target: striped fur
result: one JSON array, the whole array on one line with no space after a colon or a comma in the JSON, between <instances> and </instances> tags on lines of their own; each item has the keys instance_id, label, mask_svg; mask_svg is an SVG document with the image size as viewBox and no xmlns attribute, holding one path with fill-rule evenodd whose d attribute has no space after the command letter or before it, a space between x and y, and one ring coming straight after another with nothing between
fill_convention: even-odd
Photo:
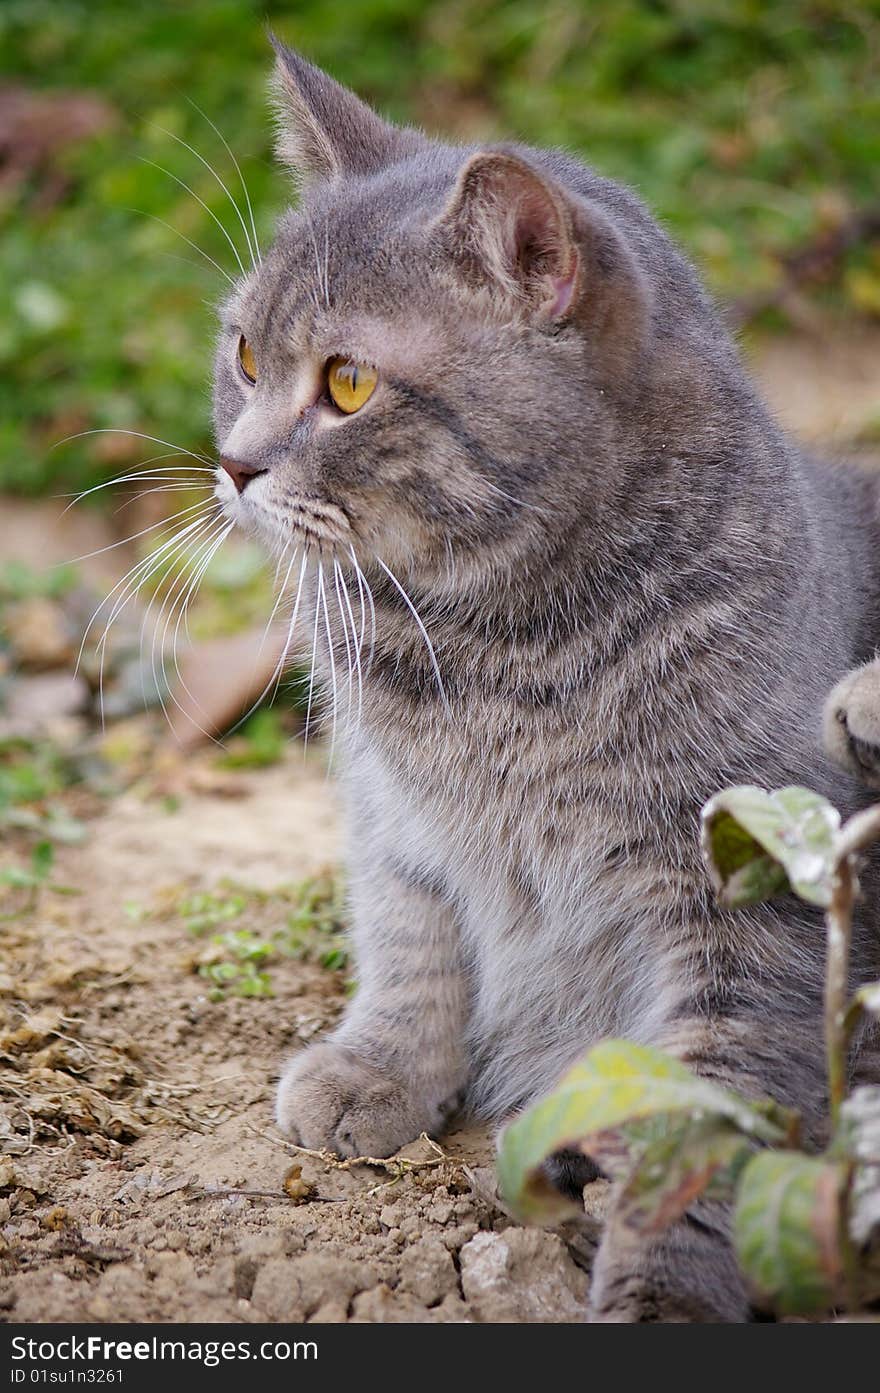
<instances>
[{"instance_id":1,"label":"striped fur","mask_svg":"<svg viewBox=\"0 0 880 1393\"><path fill-rule=\"evenodd\" d=\"M865 798L855 777L821 750L822 698L853 665L871 658L878 628L876 500L872 480L804 459L765 413L694 274L633 196L563 155L511 147L464 151L386 126L304 61L282 49L279 60L284 152L305 165L305 204L282 220L272 252L225 306L215 372L219 448L266 471L239 497L220 483L227 511L282 556L305 540L301 625L332 714L348 813L349 871L359 990L337 1031L290 1062L279 1089L278 1122L292 1137L345 1154L387 1154L462 1107L497 1122L541 1094L590 1043L617 1034L672 1050L707 1076L802 1107L815 1134L824 1108L820 1013L824 937L818 915L791 900L731 916L714 904L698 851L698 809L711 792L731 782L810 783L850 811ZM745 1319L748 1306L732 1264L725 1211L704 1206L647 1250L612 1221L597 1266L592 1303L600 1320ZM381 380L367 407L341 420L321 394L322 363L337 353L374 363ZM857 930L855 976L877 972L877 932L867 911ZM245 332L260 370L253 390L236 371L235 343Z\"/></svg>"}]
</instances>

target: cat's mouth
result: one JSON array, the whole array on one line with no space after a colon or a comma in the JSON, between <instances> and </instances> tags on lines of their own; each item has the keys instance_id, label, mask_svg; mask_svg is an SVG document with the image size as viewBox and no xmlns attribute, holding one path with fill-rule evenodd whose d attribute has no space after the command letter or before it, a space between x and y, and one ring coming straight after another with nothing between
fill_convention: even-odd
<instances>
[{"instance_id":1,"label":"cat's mouth","mask_svg":"<svg viewBox=\"0 0 880 1393\"><path fill-rule=\"evenodd\" d=\"M247 490L239 492L232 488L225 476L220 476L216 490L216 495L227 517L247 532L260 534L271 546L295 539L317 549L350 548L354 535L349 517L343 508L324 499L292 496L278 500L258 486L264 482L256 477Z\"/></svg>"}]
</instances>

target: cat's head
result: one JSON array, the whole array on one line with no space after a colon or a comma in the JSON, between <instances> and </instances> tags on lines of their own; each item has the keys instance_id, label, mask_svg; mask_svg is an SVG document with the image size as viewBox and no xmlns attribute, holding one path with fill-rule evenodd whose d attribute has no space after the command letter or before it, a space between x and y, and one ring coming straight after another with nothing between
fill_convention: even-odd
<instances>
[{"instance_id":1,"label":"cat's head","mask_svg":"<svg viewBox=\"0 0 880 1393\"><path fill-rule=\"evenodd\" d=\"M228 515L278 549L297 538L343 557L353 548L366 565L376 556L428 581L469 584L493 567L518 567L534 550L547 550L575 516L602 509L622 394L631 389L647 329L649 297L639 265L611 211L565 184L574 162L517 147L457 148L388 124L332 79L280 45L274 84L280 124L279 151L302 183L299 207L282 218L273 246L253 272L239 282L225 307L215 367L215 424L218 449L226 465L217 489Z\"/></svg>"}]
</instances>

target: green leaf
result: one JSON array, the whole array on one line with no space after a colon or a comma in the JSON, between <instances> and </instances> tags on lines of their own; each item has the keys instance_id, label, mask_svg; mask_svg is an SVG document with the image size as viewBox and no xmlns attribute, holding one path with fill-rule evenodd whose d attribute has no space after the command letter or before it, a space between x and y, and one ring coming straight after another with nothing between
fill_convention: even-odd
<instances>
[{"instance_id":1,"label":"green leaf","mask_svg":"<svg viewBox=\"0 0 880 1393\"><path fill-rule=\"evenodd\" d=\"M843 1274L842 1232L845 1165L792 1152L764 1152L751 1158L740 1177L734 1220L734 1243L742 1270L757 1294L783 1314L804 1314L827 1307L835 1301Z\"/></svg>"},{"instance_id":2,"label":"green leaf","mask_svg":"<svg viewBox=\"0 0 880 1393\"><path fill-rule=\"evenodd\" d=\"M714 1117L696 1118L687 1116L671 1122L666 1118L659 1134L645 1146L622 1190L618 1205L618 1214L633 1229L644 1234L656 1234L680 1217L694 1200L710 1186L731 1186L750 1153L749 1142L728 1122ZM594 1149L594 1159L600 1160Z\"/></svg>"},{"instance_id":3,"label":"green leaf","mask_svg":"<svg viewBox=\"0 0 880 1393\"><path fill-rule=\"evenodd\" d=\"M31 856L31 866L35 881L39 884L45 881L49 875L54 861L54 848L51 842L45 840L38 843L33 849Z\"/></svg>"},{"instance_id":4,"label":"green leaf","mask_svg":"<svg viewBox=\"0 0 880 1393\"><path fill-rule=\"evenodd\" d=\"M827 907L831 900L832 882L837 860L837 838L841 816L829 802L809 789L793 786L770 793L756 786L744 785L723 790L707 802L702 813L702 848L716 892L724 906L736 908L759 902L790 890L812 904Z\"/></svg>"},{"instance_id":5,"label":"green leaf","mask_svg":"<svg viewBox=\"0 0 880 1393\"><path fill-rule=\"evenodd\" d=\"M40 841L31 851L30 864L27 868L14 866L6 868L0 874L0 882L12 888L21 889L35 889L44 884L50 873L54 858L54 848L49 841Z\"/></svg>"},{"instance_id":6,"label":"green leaf","mask_svg":"<svg viewBox=\"0 0 880 1393\"><path fill-rule=\"evenodd\" d=\"M549 1155L564 1147L579 1147L587 1152L605 1134L614 1133L650 1118L675 1115L724 1118L748 1135L771 1143L783 1140L784 1128L761 1106L756 1107L708 1081L698 1077L677 1060L657 1050L622 1040L608 1040L596 1046L565 1075L556 1089L504 1129L501 1139L498 1167L501 1192L515 1214L526 1221L551 1222L572 1208L544 1178L540 1168Z\"/></svg>"}]
</instances>

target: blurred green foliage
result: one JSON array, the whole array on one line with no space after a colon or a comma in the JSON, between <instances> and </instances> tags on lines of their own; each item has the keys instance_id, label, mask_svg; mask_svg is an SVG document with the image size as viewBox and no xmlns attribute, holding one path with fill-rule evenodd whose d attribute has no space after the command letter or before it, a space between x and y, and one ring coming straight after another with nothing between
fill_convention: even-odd
<instances>
[{"instance_id":1,"label":"blurred green foliage","mask_svg":"<svg viewBox=\"0 0 880 1393\"><path fill-rule=\"evenodd\" d=\"M111 119L102 131L0 179L0 486L28 492L80 488L162 450L117 434L92 436L50 450L54 442L77 431L117 428L144 432L198 451L210 449L209 375L215 303L227 283L161 222L170 224L230 272L235 268L230 248L209 214L220 219L245 253L241 226L212 173L172 137L188 142L218 169L240 200L238 178L224 145L188 98L217 123L242 164L264 242L287 193L287 180L272 165L264 80L269 64L264 21L392 116L471 138L515 137L572 148L605 172L635 187L697 258L716 292L731 296L761 290L778 276L778 256L878 197L880 9L875 1L707 0L364 0L348 6L268 0L149 0L138 7L119 0L4 0L0 7L0 80L56 94L90 91L107 102ZM851 301L868 312L880 312L880 263L864 249L853 258L842 284ZM190 185L200 203L155 164Z\"/></svg>"}]
</instances>

